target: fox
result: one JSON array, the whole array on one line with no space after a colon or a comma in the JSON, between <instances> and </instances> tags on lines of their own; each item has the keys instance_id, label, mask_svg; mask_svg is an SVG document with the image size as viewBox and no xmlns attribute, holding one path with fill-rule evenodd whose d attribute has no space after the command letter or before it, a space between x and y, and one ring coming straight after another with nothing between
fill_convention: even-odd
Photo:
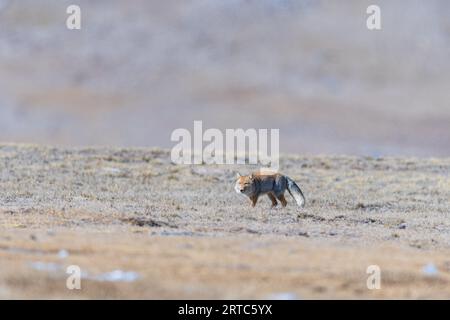
<instances>
[{"instance_id":1,"label":"fox","mask_svg":"<svg viewBox=\"0 0 450 320\"><path fill-rule=\"evenodd\" d=\"M278 205L277 199L281 202L282 207L286 207L287 201L284 195L286 189L294 199L299 207L303 208L305 205L305 198L299 186L289 177L279 173L266 173L254 172L247 176L243 176L237 173L237 180L235 186L235 191L239 194L249 197L253 208L255 206L259 197L262 195L267 194L272 203L272 209Z\"/></svg>"}]
</instances>

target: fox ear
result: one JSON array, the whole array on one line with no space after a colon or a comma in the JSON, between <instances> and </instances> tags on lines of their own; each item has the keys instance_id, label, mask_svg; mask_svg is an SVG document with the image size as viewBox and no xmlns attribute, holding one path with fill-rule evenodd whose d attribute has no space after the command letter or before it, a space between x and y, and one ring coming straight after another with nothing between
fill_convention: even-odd
<instances>
[{"instance_id":1,"label":"fox ear","mask_svg":"<svg viewBox=\"0 0 450 320\"><path fill-rule=\"evenodd\" d=\"M238 178L242 177L241 176L241 175L238 171L236 174L237 179Z\"/></svg>"}]
</instances>

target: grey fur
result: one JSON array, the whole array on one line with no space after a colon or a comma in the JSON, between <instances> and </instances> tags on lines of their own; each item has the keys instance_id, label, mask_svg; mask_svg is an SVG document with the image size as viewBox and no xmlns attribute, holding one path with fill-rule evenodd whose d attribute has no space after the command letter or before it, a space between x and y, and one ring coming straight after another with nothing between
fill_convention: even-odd
<instances>
[{"instance_id":1,"label":"grey fur","mask_svg":"<svg viewBox=\"0 0 450 320\"><path fill-rule=\"evenodd\" d=\"M305 205L305 198L300 188L295 182L295 181L288 177L286 177L288 185L287 186L288 191L293 198L294 198L296 202L299 207L304 207Z\"/></svg>"}]
</instances>

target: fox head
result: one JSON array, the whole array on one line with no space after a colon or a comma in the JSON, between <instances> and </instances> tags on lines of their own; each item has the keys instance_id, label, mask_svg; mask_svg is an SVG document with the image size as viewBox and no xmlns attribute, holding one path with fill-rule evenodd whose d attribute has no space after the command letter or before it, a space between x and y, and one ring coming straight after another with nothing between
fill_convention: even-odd
<instances>
[{"instance_id":1,"label":"fox head","mask_svg":"<svg viewBox=\"0 0 450 320\"><path fill-rule=\"evenodd\" d=\"M235 191L239 194L243 194L248 196L252 195L255 191L254 177L252 173L252 175L245 176L241 176L238 172L237 176L237 180L235 186Z\"/></svg>"}]
</instances>

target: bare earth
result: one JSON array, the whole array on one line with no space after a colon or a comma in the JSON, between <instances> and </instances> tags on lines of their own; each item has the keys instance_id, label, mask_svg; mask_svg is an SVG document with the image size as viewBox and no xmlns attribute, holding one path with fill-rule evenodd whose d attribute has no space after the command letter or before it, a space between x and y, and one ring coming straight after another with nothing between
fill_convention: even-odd
<instances>
[{"instance_id":1,"label":"bare earth","mask_svg":"<svg viewBox=\"0 0 450 320\"><path fill-rule=\"evenodd\" d=\"M263 197L253 209L247 200L233 191L235 172L247 173L253 169L249 166L178 166L171 163L168 151L156 149L116 149L112 148L64 149L23 145L0 145L0 298L282 298L297 299L322 298L450 298L450 159L438 159L282 156L280 171L297 180L307 199L307 206L299 211L291 197L286 208L270 209L270 200ZM79 265L82 271L82 290L68 290L66 286L68 265ZM381 290L369 290L366 285L368 265L378 265L381 270Z\"/></svg>"}]
</instances>

